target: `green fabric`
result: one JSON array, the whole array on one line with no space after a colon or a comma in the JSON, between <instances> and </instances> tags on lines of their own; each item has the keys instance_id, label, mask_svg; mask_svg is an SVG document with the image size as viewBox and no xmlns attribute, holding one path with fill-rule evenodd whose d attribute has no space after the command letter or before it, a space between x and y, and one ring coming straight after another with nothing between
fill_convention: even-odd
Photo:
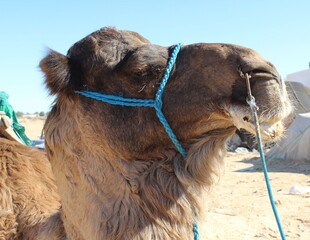
<instances>
[{"instance_id":1,"label":"green fabric","mask_svg":"<svg viewBox=\"0 0 310 240\"><path fill-rule=\"evenodd\" d=\"M12 127L15 133L21 141L25 144L29 146L32 145L32 141L26 136L25 132L25 128L19 123L15 113L12 107L9 103L8 100L9 96L6 92L0 91L0 111L3 111L11 120L12 118Z\"/></svg>"}]
</instances>

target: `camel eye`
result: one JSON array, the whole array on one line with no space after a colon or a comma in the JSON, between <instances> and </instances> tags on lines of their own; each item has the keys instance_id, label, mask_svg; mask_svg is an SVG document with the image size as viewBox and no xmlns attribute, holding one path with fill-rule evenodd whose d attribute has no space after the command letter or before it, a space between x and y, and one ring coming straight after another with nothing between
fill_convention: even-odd
<instances>
[{"instance_id":1,"label":"camel eye","mask_svg":"<svg viewBox=\"0 0 310 240\"><path fill-rule=\"evenodd\" d=\"M148 65L150 66L144 66L144 68L139 71L135 72L135 75L141 77L145 78L156 77L161 74L164 70L162 67L158 66Z\"/></svg>"}]
</instances>

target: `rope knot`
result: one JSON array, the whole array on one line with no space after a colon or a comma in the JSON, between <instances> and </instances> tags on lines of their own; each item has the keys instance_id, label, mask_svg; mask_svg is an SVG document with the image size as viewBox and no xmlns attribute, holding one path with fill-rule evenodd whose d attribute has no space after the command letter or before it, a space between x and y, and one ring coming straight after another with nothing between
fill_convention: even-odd
<instances>
[{"instance_id":1,"label":"rope knot","mask_svg":"<svg viewBox=\"0 0 310 240\"><path fill-rule=\"evenodd\" d=\"M259 108L256 104L255 99L252 95L248 97L247 97L246 101L247 103L250 107L253 112L254 108L255 110L259 110Z\"/></svg>"},{"instance_id":2,"label":"rope knot","mask_svg":"<svg viewBox=\"0 0 310 240\"><path fill-rule=\"evenodd\" d=\"M163 103L161 99L157 100L154 102L154 107L157 111L161 111L162 109L162 107Z\"/></svg>"}]
</instances>

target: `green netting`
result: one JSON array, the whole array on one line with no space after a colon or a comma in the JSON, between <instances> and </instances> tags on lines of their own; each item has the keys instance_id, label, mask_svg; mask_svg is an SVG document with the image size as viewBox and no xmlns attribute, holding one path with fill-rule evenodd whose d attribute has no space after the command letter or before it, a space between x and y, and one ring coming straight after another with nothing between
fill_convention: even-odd
<instances>
[{"instance_id":1,"label":"green netting","mask_svg":"<svg viewBox=\"0 0 310 240\"><path fill-rule=\"evenodd\" d=\"M3 111L12 121L12 127L15 133L22 142L27 145L32 145L32 141L26 136L25 132L25 128L19 123L15 113L12 107L9 103L8 100L9 96L6 92L0 91L0 111Z\"/></svg>"}]
</instances>

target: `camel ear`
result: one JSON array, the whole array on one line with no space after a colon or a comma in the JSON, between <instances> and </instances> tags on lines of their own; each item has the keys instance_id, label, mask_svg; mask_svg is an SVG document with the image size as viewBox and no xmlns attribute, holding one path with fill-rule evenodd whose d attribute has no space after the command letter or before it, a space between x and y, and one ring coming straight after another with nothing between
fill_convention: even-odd
<instances>
[{"instance_id":1,"label":"camel ear","mask_svg":"<svg viewBox=\"0 0 310 240\"><path fill-rule=\"evenodd\" d=\"M57 94L61 92L64 92L69 83L70 78L69 63L69 59L64 55L52 50L50 50L50 51L46 57L41 60L40 65L41 70L44 72L45 76L45 83L51 94Z\"/></svg>"}]
</instances>

